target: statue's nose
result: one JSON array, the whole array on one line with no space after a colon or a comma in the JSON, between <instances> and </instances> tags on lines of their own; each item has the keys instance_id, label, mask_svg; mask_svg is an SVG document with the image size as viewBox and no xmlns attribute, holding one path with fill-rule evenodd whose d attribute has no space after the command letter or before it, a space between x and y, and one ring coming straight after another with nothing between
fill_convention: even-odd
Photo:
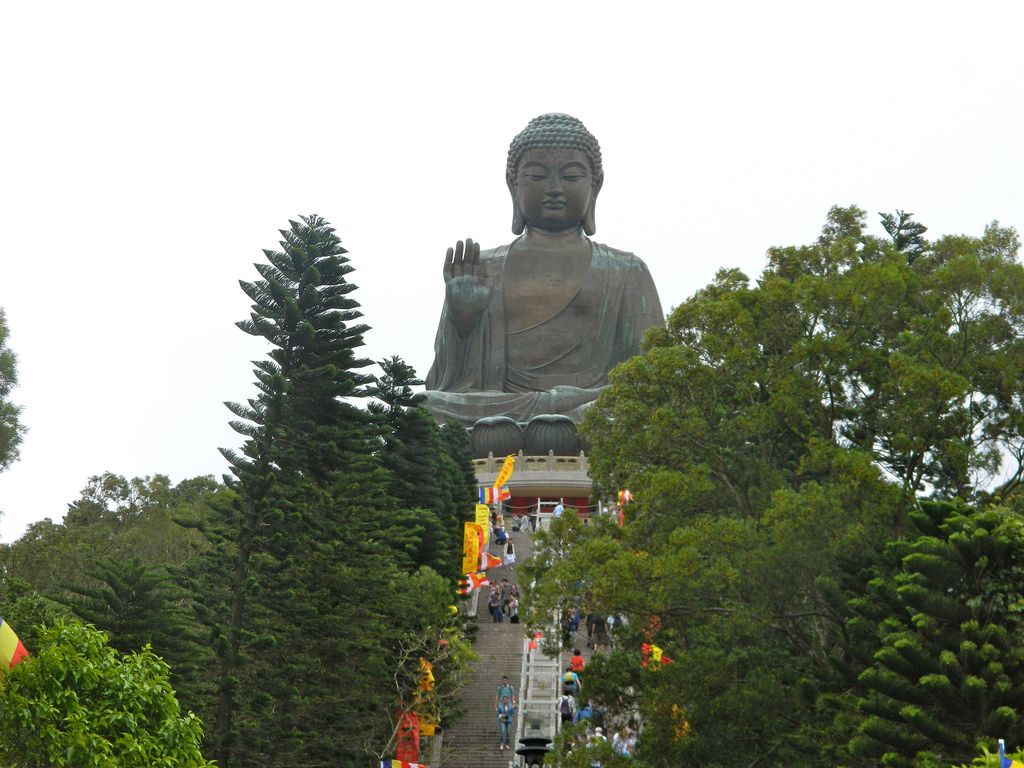
<instances>
[{"instance_id":1,"label":"statue's nose","mask_svg":"<svg viewBox=\"0 0 1024 768\"><path fill-rule=\"evenodd\" d=\"M563 195L563 192L560 184L554 184L547 189L546 192L547 195L553 197L559 197Z\"/></svg>"}]
</instances>

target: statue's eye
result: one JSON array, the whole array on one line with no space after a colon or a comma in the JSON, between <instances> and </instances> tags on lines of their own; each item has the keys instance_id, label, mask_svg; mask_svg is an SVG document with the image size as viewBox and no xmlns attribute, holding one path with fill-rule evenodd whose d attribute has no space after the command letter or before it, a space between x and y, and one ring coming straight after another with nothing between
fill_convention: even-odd
<instances>
[{"instance_id":1,"label":"statue's eye","mask_svg":"<svg viewBox=\"0 0 1024 768\"><path fill-rule=\"evenodd\" d=\"M546 175L540 174L527 174L527 178L533 181L543 181L547 178Z\"/></svg>"},{"instance_id":2,"label":"statue's eye","mask_svg":"<svg viewBox=\"0 0 1024 768\"><path fill-rule=\"evenodd\" d=\"M584 178L583 174L575 173L567 173L562 176L563 180L571 182L575 182L580 180Z\"/></svg>"}]
</instances>

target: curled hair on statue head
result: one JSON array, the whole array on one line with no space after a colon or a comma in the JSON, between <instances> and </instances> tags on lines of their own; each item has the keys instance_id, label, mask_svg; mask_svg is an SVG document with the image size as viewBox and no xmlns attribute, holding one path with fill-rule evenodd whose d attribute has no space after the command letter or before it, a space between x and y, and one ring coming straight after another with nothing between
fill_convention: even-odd
<instances>
[{"instance_id":1,"label":"curled hair on statue head","mask_svg":"<svg viewBox=\"0 0 1024 768\"><path fill-rule=\"evenodd\" d=\"M590 163L594 185L598 187L603 183L603 171L600 146L597 140L576 117L560 113L547 113L534 118L511 142L507 157L506 178L510 186L514 182L522 155L529 149L572 149L581 151L586 155Z\"/></svg>"},{"instance_id":2,"label":"curled hair on statue head","mask_svg":"<svg viewBox=\"0 0 1024 768\"><path fill-rule=\"evenodd\" d=\"M582 224L586 235L593 235L596 231L595 202L604 180L600 146L597 140L577 118L561 113L547 113L534 118L512 141L509 148L506 167L506 179L509 190L513 197L513 232L518 235L524 231L526 223L515 199L515 187L519 164L525 152L532 149L560 149L579 150L587 157L591 167L591 177L594 190L590 205L584 215Z\"/></svg>"}]
</instances>

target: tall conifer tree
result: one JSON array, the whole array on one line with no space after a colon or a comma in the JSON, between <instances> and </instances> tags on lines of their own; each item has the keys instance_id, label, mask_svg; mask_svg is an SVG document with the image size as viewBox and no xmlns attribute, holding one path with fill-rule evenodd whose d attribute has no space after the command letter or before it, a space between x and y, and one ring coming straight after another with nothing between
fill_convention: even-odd
<instances>
[{"instance_id":1,"label":"tall conifer tree","mask_svg":"<svg viewBox=\"0 0 1024 768\"><path fill-rule=\"evenodd\" d=\"M386 652L374 640L387 631L387 595L394 570L388 532L387 474L375 453L376 429L369 415L350 401L365 394L367 360L356 356L365 330L347 276L353 270L333 229L320 217L310 215L282 230L281 251L265 250L268 263L255 264L262 280L240 284L253 303L250 319L238 324L243 331L266 339L272 347L267 359L255 363L257 397L228 406L238 418L231 426L247 438L241 452L223 451L231 463L236 500L218 513L207 533L215 545L198 581L221 580L201 588L207 597L206 615L219 657L219 693L214 735L216 757L222 766L294 766L336 763L359 751L361 738L380 733L374 691L387 671ZM361 696L372 706L356 707L353 698Z\"/></svg>"},{"instance_id":2,"label":"tall conifer tree","mask_svg":"<svg viewBox=\"0 0 1024 768\"><path fill-rule=\"evenodd\" d=\"M851 624L872 624L876 616L877 648L871 665L860 677L863 688L858 704L865 717L851 746L858 765L883 765L908 768L970 761L981 741L1004 737L1017 744L1024 735L1020 717L1024 709L1024 648L1020 607L1024 602L1024 575L1019 562L1024 546L1024 532L1019 514L1000 507L971 508L961 504L924 502L914 516L920 535L914 541L896 540L889 545L889 555L899 564L895 572L872 580L867 597L853 601L855 616Z\"/></svg>"},{"instance_id":3,"label":"tall conifer tree","mask_svg":"<svg viewBox=\"0 0 1024 768\"><path fill-rule=\"evenodd\" d=\"M390 491L397 505L403 509L413 566L427 565L444 575L454 577L457 569L463 521L469 519L475 486L464 428L458 428L461 433L442 430L422 405L425 396L413 392L413 387L424 383L416 377L414 369L397 356L380 361L381 372L370 391L377 401L370 404L370 410L378 416L384 429L382 461L391 474Z\"/></svg>"}]
</instances>

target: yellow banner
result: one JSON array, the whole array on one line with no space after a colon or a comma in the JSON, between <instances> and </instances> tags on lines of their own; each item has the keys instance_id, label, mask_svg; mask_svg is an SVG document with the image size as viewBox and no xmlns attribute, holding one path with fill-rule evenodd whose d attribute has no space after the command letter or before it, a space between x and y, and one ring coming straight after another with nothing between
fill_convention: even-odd
<instances>
[{"instance_id":1,"label":"yellow banner","mask_svg":"<svg viewBox=\"0 0 1024 768\"><path fill-rule=\"evenodd\" d=\"M479 525L483 532L483 544L485 548L489 546L490 530L490 511L488 505L484 504L477 504L475 507L475 524Z\"/></svg>"},{"instance_id":2,"label":"yellow banner","mask_svg":"<svg viewBox=\"0 0 1024 768\"><path fill-rule=\"evenodd\" d=\"M462 568L461 573L466 574L479 570L479 564L484 533L482 527L474 523L466 522L464 525L464 538Z\"/></svg>"},{"instance_id":3,"label":"yellow banner","mask_svg":"<svg viewBox=\"0 0 1024 768\"><path fill-rule=\"evenodd\" d=\"M424 737L431 737L435 735L438 724L431 715L421 714L419 716L419 727L420 735Z\"/></svg>"},{"instance_id":4,"label":"yellow banner","mask_svg":"<svg viewBox=\"0 0 1024 768\"><path fill-rule=\"evenodd\" d=\"M512 474L516 458L513 454L506 457L493 486L495 490L501 489L508 480Z\"/></svg>"}]
</instances>

